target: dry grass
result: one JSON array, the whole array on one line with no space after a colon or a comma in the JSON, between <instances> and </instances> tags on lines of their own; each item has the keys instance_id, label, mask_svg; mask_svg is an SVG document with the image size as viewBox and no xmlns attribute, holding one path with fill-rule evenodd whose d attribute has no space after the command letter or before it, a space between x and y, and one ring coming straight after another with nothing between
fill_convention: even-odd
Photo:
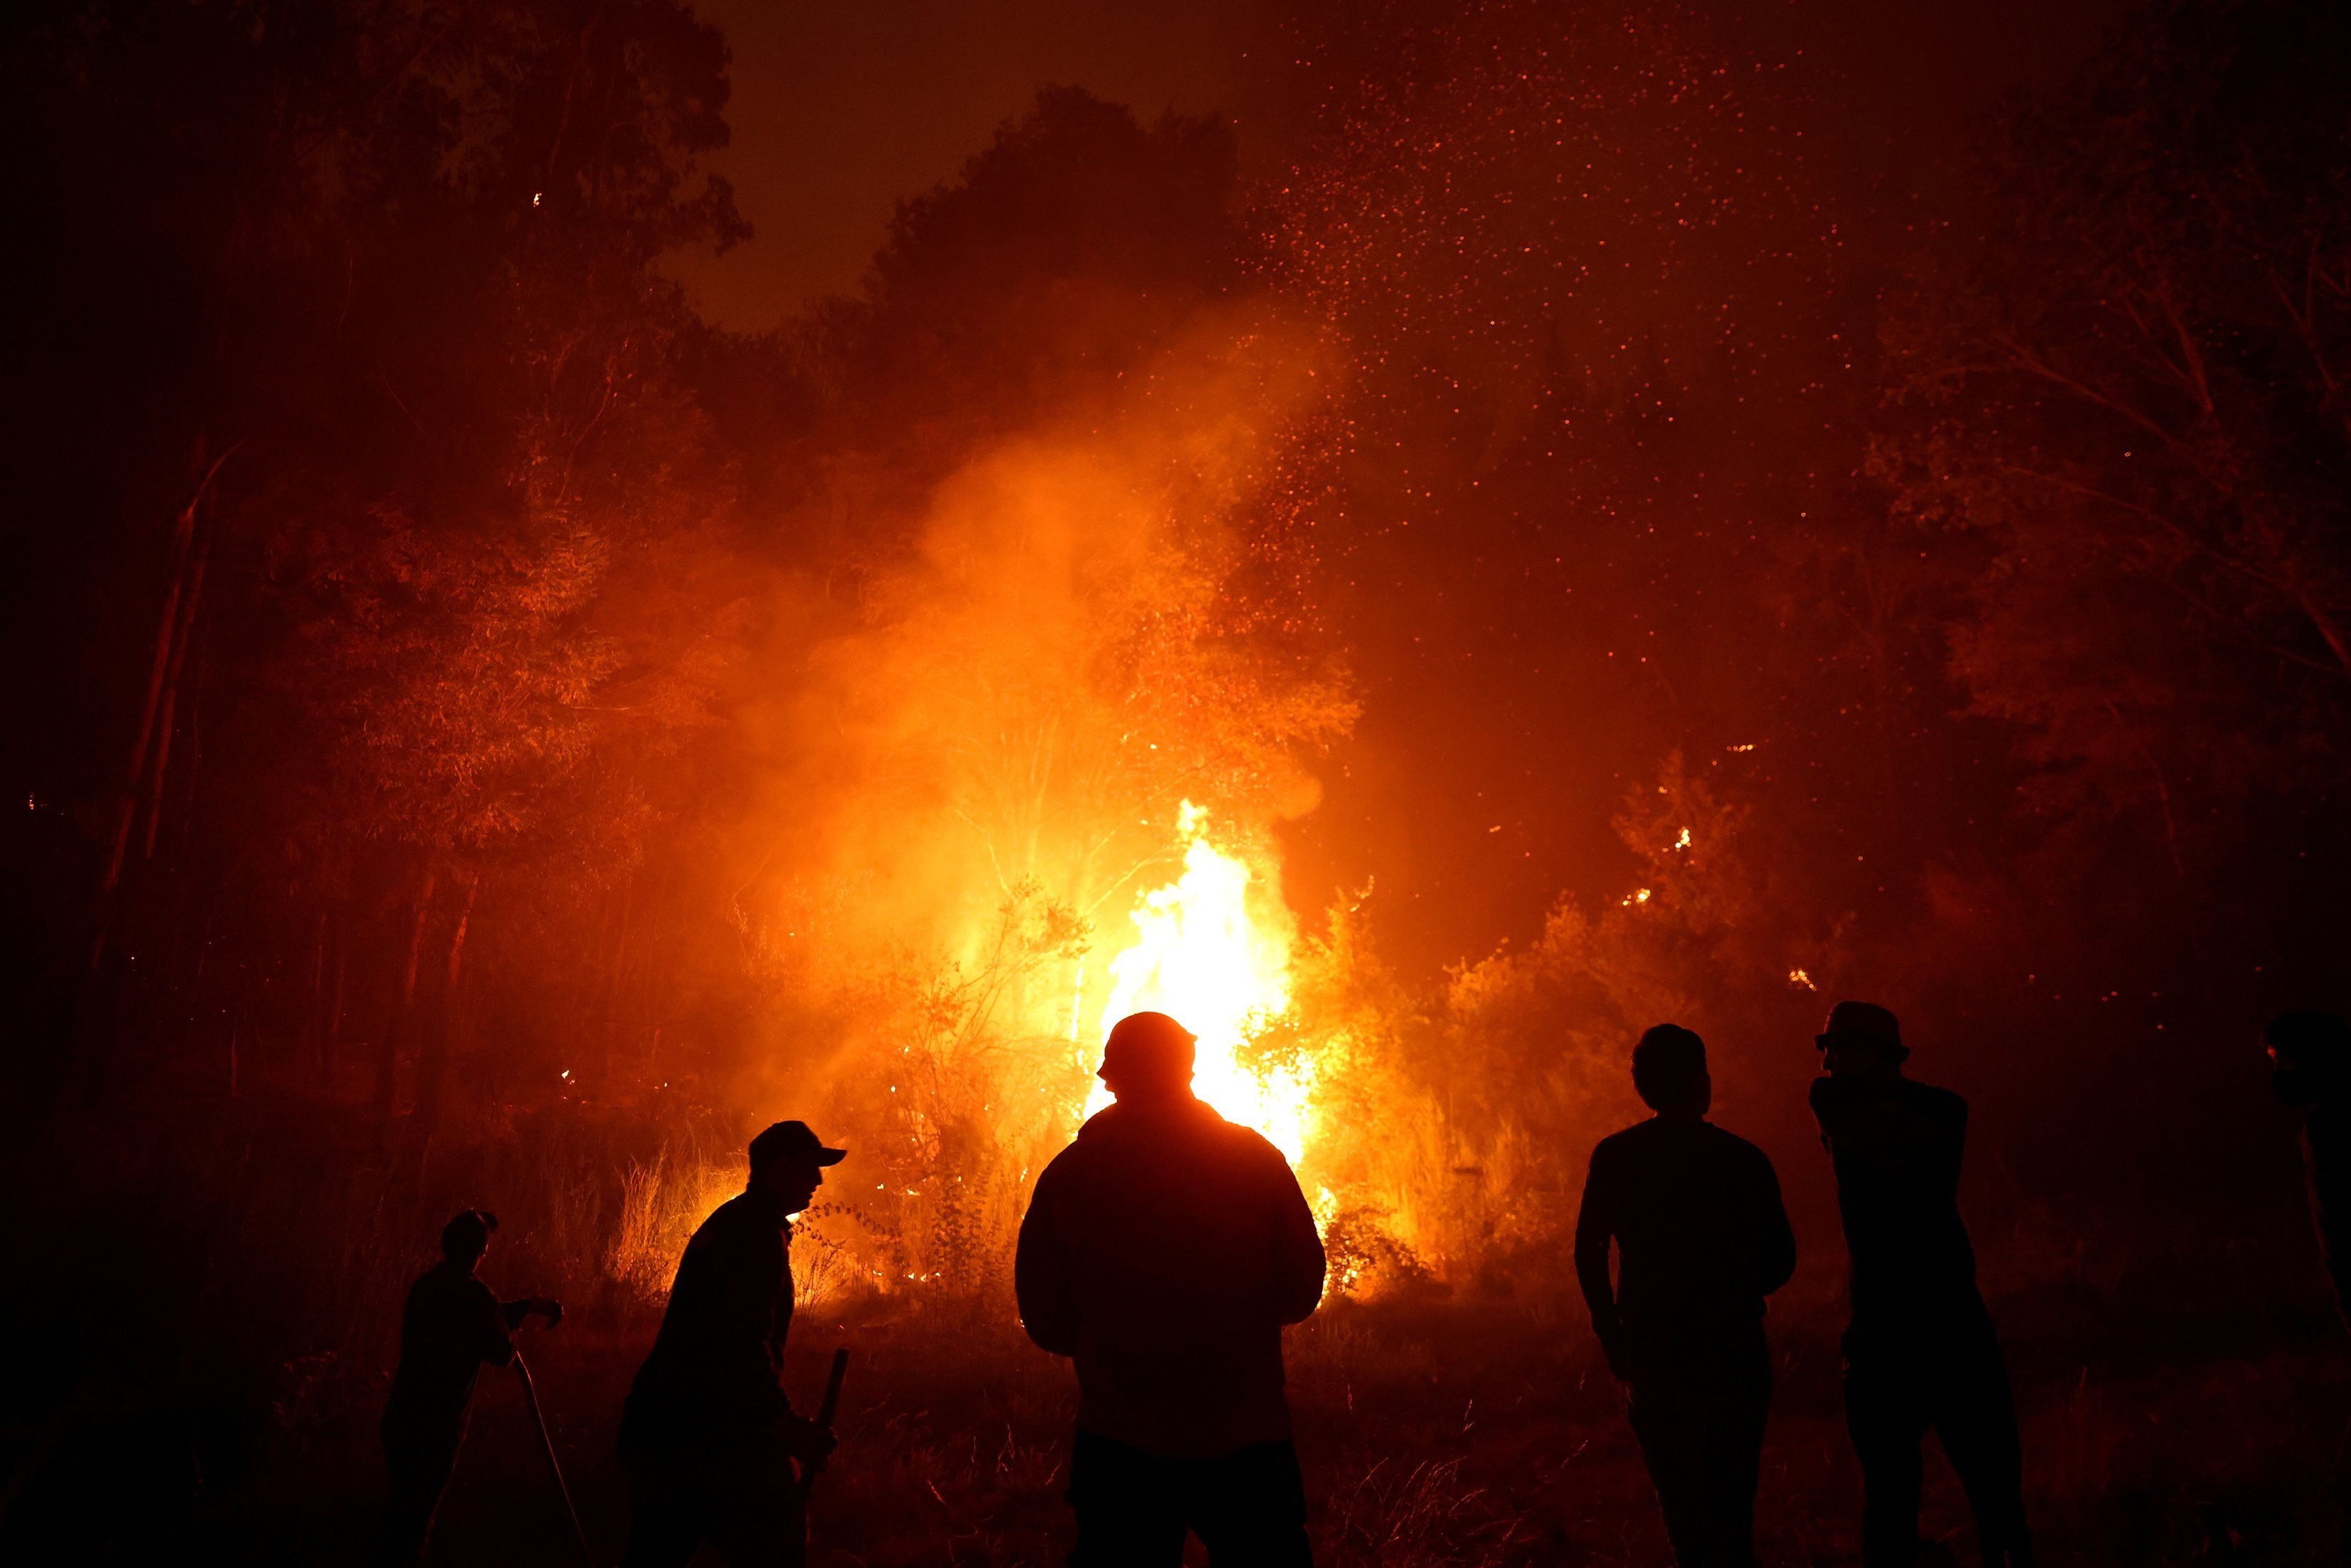
<instances>
[{"instance_id":1,"label":"dry grass","mask_svg":"<svg viewBox=\"0 0 2351 1568\"><path fill-rule=\"evenodd\" d=\"M9 1561L359 1563L378 1498L374 1435L400 1300L438 1213L493 1193L507 1220L486 1273L500 1289L562 1294L576 1309L559 1331L528 1331L540 1392L601 1561L617 1560L627 1512L611 1448L622 1395L656 1323L660 1284L695 1220L735 1186L732 1167L685 1135L615 1159L606 1140L569 1134L453 1156L419 1192L394 1166L339 1157L336 1128L304 1138L209 1125L142 1145L127 1187L71 1186L55 1170L24 1176L8 1256L43 1259L50 1291L11 1292L2 1458L27 1477L8 1504ZM2157 1244L2108 1226L2064 1239L2039 1214L1980 1234L2019 1385L2036 1521L2052 1564L2336 1562L2333 1473L2351 1399L2341 1333L2316 1291L2306 1230L2168 1232ZM1664 1565L1669 1558L1615 1388L1602 1371L1563 1272L1526 1271L1509 1299L1476 1300L1423 1285L1380 1301L1336 1301L1290 1335L1292 1395L1322 1562L1355 1568ZM820 1217L799 1248L804 1295L789 1376L797 1397L811 1401L834 1344L854 1352L839 1457L813 1511L822 1568L1053 1563L1067 1548L1061 1490L1073 1392L1067 1366L1026 1345L999 1284L980 1294L851 1297ZM1758 1521L1767 1563L1855 1563L1858 1489L1836 1392L1834 1250L1816 1248L1771 1321L1781 1369ZM562 1521L511 1379L486 1377L435 1562L444 1565L569 1563ZM1970 1539L1963 1500L1939 1461L1929 1463L1928 1530L1964 1557ZM133 1159L121 1145L96 1149L97 1164Z\"/></svg>"}]
</instances>

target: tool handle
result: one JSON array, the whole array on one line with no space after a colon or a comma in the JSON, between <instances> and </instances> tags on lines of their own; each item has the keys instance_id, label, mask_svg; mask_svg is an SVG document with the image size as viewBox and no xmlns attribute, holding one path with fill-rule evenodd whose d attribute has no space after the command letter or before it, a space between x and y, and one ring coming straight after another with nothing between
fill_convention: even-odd
<instances>
[{"instance_id":1,"label":"tool handle","mask_svg":"<svg viewBox=\"0 0 2351 1568\"><path fill-rule=\"evenodd\" d=\"M820 1407L816 1424L830 1430L834 1421L849 1361L849 1350L844 1346L836 1350L831 1365L826 1390Z\"/></svg>"},{"instance_id":2,"label":"tool handle","mask_svg":"<svg viewBox=\"0 0 2351 1568\"><path fill-rule=\"evenodd\" d=\"M834 1422L849 1360L849 1351L844 1347L836 1350L830 1370L826 1389L814 1425L829 1433ZM822 1458L801 1462L798 1484L799 1495L803 1507L812 1491L815 1481L826 1463Z\"/></svg>"},{"instance_id":3,"label":"tool handle","mask_svg":"<svg viewBox=\"0 0 2351 1568\"><path fill-rule=\"evenodd\" d=\"M594 1568L594 1559L560 1467L536 1392L535 1383L518 1349L514 1355L512 1363L523 1390L526 1405L550 1472L562 1500L584 1568Z\"/></svg>"}]
</instances>

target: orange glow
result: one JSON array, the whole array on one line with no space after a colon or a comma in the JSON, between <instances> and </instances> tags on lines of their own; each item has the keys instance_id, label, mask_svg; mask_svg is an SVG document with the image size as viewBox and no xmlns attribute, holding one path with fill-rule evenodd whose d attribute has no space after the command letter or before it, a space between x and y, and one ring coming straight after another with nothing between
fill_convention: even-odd
<instances>
[{"instance_id":1,"label":"orange glow","mask_svg":"<svg viewBox=\"0 0 2351 1568\"><path fill-rule=\"evenodd\" d=\"M1142 895L1131 915L1136 936L1108 965L1113 989L1102 1013L1102 1031L1133 1011L1168 1012L1198 1036L1193 1089L1226 1118L1258 1129L1296 1164L1305 1151L1312 1124L1312 1072L1280 1070L1259 1074L1239 1060L1240 1048L1252 1028L1287 1009L1290 994L1290 934L1269 877L1257 875L1244 860L1217 849L1207 837L1207 811L1186 800L1180 810L1178 831L1185 841L1184 870L1176 881ZM1084 1109L1089 1115L1110 1103L1109 1093L1097 1080Z\"/></svg>"}]
</instances>

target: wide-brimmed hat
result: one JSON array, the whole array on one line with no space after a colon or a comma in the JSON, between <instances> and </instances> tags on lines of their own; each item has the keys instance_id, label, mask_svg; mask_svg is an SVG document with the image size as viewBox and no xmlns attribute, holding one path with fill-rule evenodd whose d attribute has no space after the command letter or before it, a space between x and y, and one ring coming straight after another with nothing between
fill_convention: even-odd
<instances>
[{"instance_id":1,"label":"wide-brimmed hat","mask_svg":"<svg viewBox=\"0 0 2351 1568\"><path fill-rule=\"evenodd\" d=\"M1840 1001L1832 1009L1823 1031L1815 1037L1816 1046L1824 1051L1834 1045L1853 1044L1873 1047L1901 1061L1910 1053L1902 1041L1897 1017L1885 1007L1859 1001Z\"/></svg>"}]
</instances>

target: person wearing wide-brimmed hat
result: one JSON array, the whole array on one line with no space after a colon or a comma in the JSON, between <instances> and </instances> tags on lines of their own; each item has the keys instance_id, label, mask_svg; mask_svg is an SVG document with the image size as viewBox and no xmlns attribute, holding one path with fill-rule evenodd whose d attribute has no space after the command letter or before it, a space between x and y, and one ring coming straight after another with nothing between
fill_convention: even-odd
<instances>
[{"instance_id":1,"label":"person wearing wide-brimmed hat","mask_svg":"<svg viewBox=\"0 0 2351 1568\"><path fill-rule=\"evenodd\" d=\"M2022 1453L2010 1380L1992 1321L1978 1290L1972 1249L1957 1202L1969 1108L1960 1095L1906 1077L1907 1048L1895 1014L1873 1003L1838 1002L1816 1040L1827 1071L1812 1085L1811 1101L1834 1167L1850 1259L1851 1325L1844 1337L1844 1394L1849 1429L1863 1469L1865 1568L1910 1568L1917 1560L1924 1436L1934 1429L1971 1503L1985 1563L2020 1568L2035 1561L2022 1500Z\"/></svg>"}]
</instances>

